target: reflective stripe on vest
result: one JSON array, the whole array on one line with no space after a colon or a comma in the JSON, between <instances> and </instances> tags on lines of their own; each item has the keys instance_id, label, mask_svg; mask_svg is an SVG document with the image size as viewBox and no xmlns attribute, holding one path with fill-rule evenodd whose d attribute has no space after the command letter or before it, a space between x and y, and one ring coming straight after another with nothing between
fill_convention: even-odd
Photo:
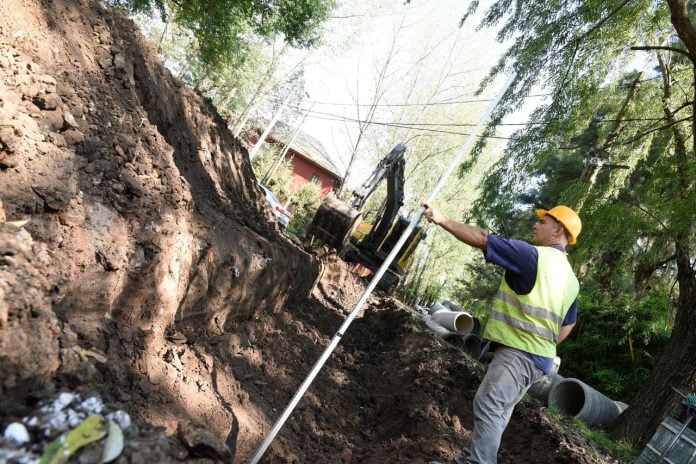
<instances>
[{"instance_id":1,"label":"reflective stripe on vest","mask_svg":"<svg viewBox=\"0 0 696 464\"><path fill-rule=\"evenodd\" d=\"M484 338L537 355L554 358L556 345L561 326L566 313L577 296L579 286L576 278L563 252L550 247L536 247L538 252L537 274L534 286L528 295L516 295L503 278L484 332Z\"/></svg>"},{"instance_id":2,"label":"reflective stripe on vest","mask_svg":"<svg viewBox=\"0 0 696 464\"><path fill-rule=\"evenodd\" d=\"M559 315L545 309L530 304L526 304L520 301L517 295L506 293L500 289L495 297L509 304L517 307L527 315L550 320L558 326L560 326L563 320ZM550 339L554 337L546 337Z\"/></svg>"},{"instance_id":3,"label":"reflective stripe on vest","mask_svg":"<svg viewBox=\"0 0 696 464\"><path fill-rule=\"evenodd\" d=\"M490 310L489 318L504 322L511 326L540 336L557 343L557 335L551 330L537 326L532 323L525 322L498 311Z\"/></svg>"}]
</instances>

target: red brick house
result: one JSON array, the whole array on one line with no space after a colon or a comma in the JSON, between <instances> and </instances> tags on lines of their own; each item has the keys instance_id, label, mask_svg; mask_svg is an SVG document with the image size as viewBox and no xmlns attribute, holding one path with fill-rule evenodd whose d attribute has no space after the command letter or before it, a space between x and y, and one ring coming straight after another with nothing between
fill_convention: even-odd
<instances>
[{"instance_id":1,"label":"red brick house","mask_svg":"<svg viewBox=\"0 0 696 464\"><path fill-rule=\"evenodd\" d=\"M289 189L294 192L308 182L315 182L321 186L321 197L325 198L331 191L336 191L340 188L343 178L340 170L329 157L327 151L319 141L305 133L300 131L290 145L285 158L290 160L292 172L292 177ZM277 123L264 143L276 144L281 152L292 137L292 129L281 123ZM258 129L249 132L245 138L250 147L255 144L263 130Z\"/></svg>"}]
</instances>

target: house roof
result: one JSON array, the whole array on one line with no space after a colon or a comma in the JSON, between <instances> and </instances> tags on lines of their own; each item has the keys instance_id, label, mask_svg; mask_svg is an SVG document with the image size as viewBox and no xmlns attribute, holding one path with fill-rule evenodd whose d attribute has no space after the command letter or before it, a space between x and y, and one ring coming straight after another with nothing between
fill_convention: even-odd
<instances>
[{"instance_id":1,"label":"house roof","mask_svg":"<svg viewBox=\"0 0 696 464\"><path fill-rule=\"evenodd\" d=\"M333 174L342 181L344 176L341 169L331 160L325 148L318 140L304 132L300 131L295 138L290 146L291 149L308 159L320 167ZM286 144L292 137L294 129L283 123L277 122L271 131L268 137L282 144Z\"/></svg>"}]
</instances>

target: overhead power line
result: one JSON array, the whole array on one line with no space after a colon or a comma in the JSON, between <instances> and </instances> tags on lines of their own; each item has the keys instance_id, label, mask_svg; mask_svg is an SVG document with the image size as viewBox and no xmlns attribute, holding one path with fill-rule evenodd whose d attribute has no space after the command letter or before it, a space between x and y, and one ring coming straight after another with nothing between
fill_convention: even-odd
<instances>
[{"instance_id":1,"label":"overhead power line","mask_svg":"<svg viewBox=\"0 0 696 464\"><path fill-rule=\"evenodd\" d=\"M403 122L371 121L353 118L333 113L325 112L314 110L308 110L298 106L290 106L301 114L317 119L344 121L356 122L360 123L391 126L415 129L425 129L441 127L471 127L476 125L468 123L417 123ZM526 122L528 123L500 123L499 126L523 126L544 125L545 123ZM626 119L623 121L657 121L666 119L664 117L660 118L634 118ZM599 120L596 122L613 122L617 120L608 118Z\"/></svg>"},{"instance_id":2,"label":"overhead power line","mask_svg":"<svg viewBox=\"0 0 696 464\"><path fill-rule=\"evenodd\" d=\"M483 103L492 101L492 99L469 99L467 100L443 101L432 102L414 103L388 104L389 103L380 104L362 104L350 103L328 102L315 101L311 103L319 105L332 106L364 107L413 107L411 106L420 107L437 106L461 104ZM522 98L534 98L552 95L549 93L544 94L538 94L525 96Z\"/></svg>"},{"instance_id":3,"label":"overhead power line","mask_svg":"<svg viewBox=\"0 0 696 464\"><path fill-rule=\"evenodd\" d=\"M310 111L298 108L300 113L310 118L333 121L341 121L357 123L362 123L381 126L408 129L417 131L441 134L469 136L469 133L438 129L432 129L413 124L403 123L392 123L380 121L368 121L336 115L329 113ZM618 143L622 145L631 143L648 133L668 127L673 124L651 129L627 141L622 141ZM512 140L512 137L496 136L487 136L477 135L477 137L491 139ZM648 121L658 121L665 118L636 118L635 121L643 120ZM591 145L581 145L573 147L566 147L558 146L559 149L577 149L584 146L589 147ZM677 123L692 119L688 117L678 121ZM611 122L612 120L607 119L600 122ZM467 125L462 124L458 125L453 125L454 127Z\"/></svg>"},{"instance_id":4,"label":"overhead power line","mask_svg":"<svg viewBox=\"0 0 696 464\"><path fill-rule=\"evenodd\" d=\"M313 115L318 115L336 118L340 120L350 120L356 122L375 124L397 124L404 126L416 128L421 127L428 127L432 126L437 127L472 127L476 124L464 123L419 123L397 122L371 121L350 118L332 113L313 110L307 110L298 106L290 106L302 114L309 114L310 118ZM527 123L501 123L502 126L523 126L528 125ZM542 123L528 123L533 125Z\"/></svg>"},{"instance_id":5,"label":"overhead power line","mask_svg":"<svg viewBox=\"0 0 696 464\"><path fill-rule=\"evenodd\" d=\"M346 117L327 113L312 111L310 112L304 109L298 108L299 114L306 115L310 118L333 121L343 121L389 127L409 129L420 131L456 135L462 135L466 136L471 135L468 133L459 132L444 130L432 129L399 123L395 123L376 121L369 121ZM485 138L500 139L510 140L510 137L494 136L485 136ZM460 127L465 125L459 125Z\"/></svg>"}]
</instances>

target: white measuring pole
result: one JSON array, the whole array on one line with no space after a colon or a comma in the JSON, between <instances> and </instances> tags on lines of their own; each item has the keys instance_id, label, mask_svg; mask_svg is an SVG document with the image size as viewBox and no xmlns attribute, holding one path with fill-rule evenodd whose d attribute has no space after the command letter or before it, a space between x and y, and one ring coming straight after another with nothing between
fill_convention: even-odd
<instances>
[{"instance_id":1,"label":"white measuring pole","mask_svg":"<svg viewBox=\"0 0 696 464\"><path fill-rule=\"evenodd\" d=\"M294 396L250 462L250 464L258 464L275 437L337 345L356 316L393 261L403 245L415 228L423 214L425 208L421 207L374 276L363 294L333 337L330 343L315 364L307 377L298 389ZM447 179L458 165L473 143L476 136L490 116L504 94L508 89L516 77L514 73L506 82L496 97L491 103L473 131L467 138L455 157L441 177L431 194L425 203L431 203L443 187Z\"/></svg>"}]
</instances>

